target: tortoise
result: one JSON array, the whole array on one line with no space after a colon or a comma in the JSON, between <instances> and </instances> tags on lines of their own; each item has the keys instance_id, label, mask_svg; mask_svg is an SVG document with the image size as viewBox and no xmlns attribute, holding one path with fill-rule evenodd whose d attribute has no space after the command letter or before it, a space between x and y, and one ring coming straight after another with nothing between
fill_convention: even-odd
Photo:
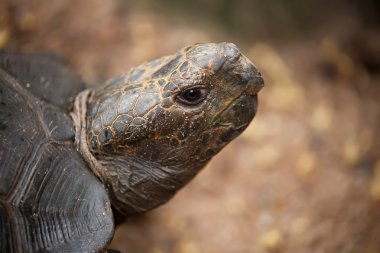
<instances>
[{"instance_id":1,"label":"tortoise","mask_svg":"<svg viewBox=\"0 0 380 253\"><path fill-rule=\"evenodd\" d=\"M33 54L29 55L4 53L0 56L0 252L104 252L112 238L116 224L120 223L119 217L128 217L146 212L166 202L204 167L212 157L246 128L255 115L257 108L257 94L264 84L261 75L255 66L231 43L207 43L188 46L171 55L148 62L131 69L99 86L87 88L82 80L65 61L58 57L44 54Z\"/></svg>"}]
</instances>

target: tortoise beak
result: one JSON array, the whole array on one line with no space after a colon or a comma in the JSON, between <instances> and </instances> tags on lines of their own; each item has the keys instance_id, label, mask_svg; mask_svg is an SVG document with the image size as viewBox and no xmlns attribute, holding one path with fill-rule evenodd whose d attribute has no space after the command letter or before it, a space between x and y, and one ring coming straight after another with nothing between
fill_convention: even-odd
<instances>
[{"instance_id":1,"label":"tortoise beak","mask_svg":"<svg viewBox=\"0 0 380 253\"><path fill-rule=\"evenodd\" d=\"M257 95L241 95L233 101L230 104L217 118L215 122L216 127L220 127L223 132L219 138L219 143L227 143L236 137L245 130L254 117L256 113L258 104Z\"/></svg>"},{"instance_id":2,"label":"tortoise beak","mask_svg":"<svg viewBox=\"0 0 380 253\"><path fill-rule=\"evenodd\" d=\"M223 65L223 70L231 74L230 75L233 84L240 94L230 102L222 112L218 114L214 121L214 125L221 128L222 133L219 138L219 143L227 143L244 131L256 114L258 103L257 93L261 90L264 85L264 81L260 73L250 60L240 53L234 44L226 43L224 49L228 59Z\"/></svg>"}]
</instances>

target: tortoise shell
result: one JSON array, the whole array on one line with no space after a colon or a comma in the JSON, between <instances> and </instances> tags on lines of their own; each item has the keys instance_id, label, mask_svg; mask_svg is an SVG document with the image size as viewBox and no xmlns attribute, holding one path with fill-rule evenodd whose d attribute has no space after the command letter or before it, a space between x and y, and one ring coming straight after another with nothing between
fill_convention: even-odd
<instances>
[{"instance_id":1,"label":"tortoise shell","mask_svg":"<svg viewBox=\"0 0 380 253\"><path fill-rule=\"evenodd\" d=\"M83 86L78 77L70 72L64 73L68 68L53 58L35 56L31 57L3 55L0 73L0 215L0 252L87 252L96 251L104 247L111 239L114 227L110 200L103 184L96 178L75 148L73 143L75 132L71 119L65 111L57 106L69 108L71 94ZM45 77L45 81L61 89L56 94L53 87L42 89L40 77ZM41 73L40 69L46 69L47 73Z\"/></svg>"}]
</instances>

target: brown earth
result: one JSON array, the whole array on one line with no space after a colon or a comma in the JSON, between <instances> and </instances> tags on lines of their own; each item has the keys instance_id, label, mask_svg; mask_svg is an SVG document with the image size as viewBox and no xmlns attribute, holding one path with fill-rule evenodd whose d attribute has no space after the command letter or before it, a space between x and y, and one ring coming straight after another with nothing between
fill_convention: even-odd
<instances>
[{"instance_id":1,"label":"brown earth","mask_svg":"<svg viewBox=\"0 0 380 253\"><path fill-rule=\"evenodd\" d=\"M151 253L172 252L187 253L208 252L241 253L245 252L338 253L380 253L380 89L379 60L380 30L363 22L361 16L346 12L339 13L334 22L320 22L314 31L290 35L288 39L264 36L253 39L254 32L245 38L243 33L230 34L220 25L195 18L182 10L158 11L144 5L119 0L43 1L6 0L0 3L0 49L28 52L51 51L65 56L89 83L100 82L122 72L127 68L153 58L175 51L190 43L223 40L235 42L242 50L262 71L267 85L260 94L259 112L249 128L210 163L195 180L182 190L167 204L145 215L131 219L117 229L111 248L126 252ZM261 20L260 27L266 25L273 30L268 20ZM256 19L252 29L259 26Z\"/></svg>"}]
</instances>

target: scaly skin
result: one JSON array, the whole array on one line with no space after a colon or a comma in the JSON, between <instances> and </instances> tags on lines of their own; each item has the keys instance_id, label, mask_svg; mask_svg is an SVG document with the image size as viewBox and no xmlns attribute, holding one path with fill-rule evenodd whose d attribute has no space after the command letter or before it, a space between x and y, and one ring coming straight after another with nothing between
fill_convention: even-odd
<instances>
[{"instance_id":1,"label":"scaly skin","mask_svg":"<svg viewBox=\"0 0 380 253\"><path fill-rule=\"evenodd\" d=\"M263 87L264 83L257 69L233 44L227 43L214 44L210 43L190 46L182 49L175 54L145 63L110 81L97 90L88 90L78 96L76 109L73 115L76 122L78 147L96 175L104 182L111 196L113 206L121 213L126 216L147 211L169 200L177 190L184 186L219 151L246 128L255 115L257 108L257 93Z\"/></svg>"}]
</instances>

